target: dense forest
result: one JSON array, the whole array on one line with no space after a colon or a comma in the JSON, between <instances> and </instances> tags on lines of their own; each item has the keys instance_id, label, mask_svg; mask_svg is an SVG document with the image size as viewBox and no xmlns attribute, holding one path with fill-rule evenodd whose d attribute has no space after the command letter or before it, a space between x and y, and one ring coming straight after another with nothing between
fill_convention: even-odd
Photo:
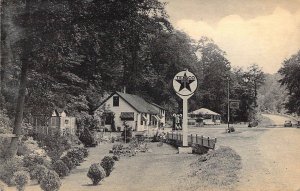
<instances>
[{"instance_id":1,"label":"dense forest","mask_svg":"<svg viewBox=\"0 0 300 191\"><path fill-rule=\"evenodd\" d=\"M276 73L277 74L266 74L266 79L264 84L259 88L258 93L258 102L259 110L263 112L280 113L286 113L285 103L287 102L288 98L288 93L285 85L280 85L282 84L278 81L283 78L280 74Z\"/></svg>"},{"instance_id":2,"label":"dense forest","mask_svg":"<svg viewBox=\"0 0 300 191\"><path fill-rule=\"evenodd\" d=\"M22 120L36 114L42 114L49 115L54 108L63 108L71 115L76 116L79 122L87 118L92 118L94 110L107 95L114 91L119 91L126 87L128 93L137 94L168 109L169 114L180 111L181 101L172 90L172 80L175 74L181 70L188 69L197 76L199 86L193 97L189 100L190 104L189 110L205 107L222 114L223 120L227 117L227 85L228 79L230 84L230 99L240 100L240 109L232 109L231 121L249 121L254 119L259 107L281 110L278 104L260 106L263 98L258 95L274 93L259 88L264 84L265 75L255 63L246 69L234 68L226 57L226 53L212 39L202 36L199 41L195 41L182 31L176 30L169 21L165 8L165 4L157 0L107 0L103 1L83 0L41 0L13 1L2 1L1 14L1 89L0 94L1 118L10 121L14 121L14 129L21 129ZM299 90L294 85L290 86L290 81L288 69L293 61L299 59L299 52L298 56L285 61L280 73L283 77L281 83L291 89L289 93L291 100L298 98ZM299 111L299 103L298 108L290 107L292 112ZM267 75L267 83L272 83ZM283 87L275 86L281 91ZM300 63L295 61L295 66ZM273 99L277 100L276 94ZM17 134L22 132L18 130Z\"/></svg>"}]
</instances>

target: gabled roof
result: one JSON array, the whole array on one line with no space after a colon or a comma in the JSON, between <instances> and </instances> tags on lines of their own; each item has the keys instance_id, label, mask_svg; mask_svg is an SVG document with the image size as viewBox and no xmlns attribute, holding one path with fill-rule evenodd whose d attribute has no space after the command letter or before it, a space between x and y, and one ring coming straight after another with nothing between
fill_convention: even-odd
<instances>
[{"instance_id":1,"label":"gabled roof","mask_svg":"<svg viewBox=\"0 0 300 191\"><path fill-rule=\"evenodd\" d=\"M118 95L126 102L136 110L141 113L158 114L159 114L159 111L152 105L146 101L142 98L136 95L123 93L121 92L115 92L113 93L101 103L99 107L102 105L110 98L114 95L116 94Z\"/></svg>"},{"instance_id":2,"label":"gabled roof","mask_svg":"<svg viewBox=\"0 0 300 191\"><path fill-rule=\"evenodd\" d=\"M167 110L166 109L159 105L151 102L150 104L155 106L163 110Z\"/></svg>"},{"instance_id":3,"label":"gabled roof","mask_svg":"<svg viewBox=\"0 0 300 191\"><path fill-rule=\"evenodd\" d=\"M206 108L200 108L200 109L190 112L190 114L194 114L209 115L221 115L217 113L210 110Z\"/></svg>"}]
</instances>

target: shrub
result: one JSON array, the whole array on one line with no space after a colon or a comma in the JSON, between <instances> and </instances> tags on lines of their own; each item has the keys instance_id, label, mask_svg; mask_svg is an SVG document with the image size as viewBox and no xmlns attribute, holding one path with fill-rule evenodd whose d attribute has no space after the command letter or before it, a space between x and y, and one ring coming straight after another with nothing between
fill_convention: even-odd
<instances>
[{"instance_id":1,"label":"shrub","mask_svg":"<svg viewBox=\"0 0 300 191\"><path fill-rule=\"evenodd\" d=\"M18 191L24 191L25 187L29 182L30 180L30 176L28 172L24 171L17 171L19 172L15 172L13 177L13 181L16 186Z\"/></svg>"},{"instance_id":2,"label":"shrub","mask_svg":"<svg viewBox=\"0 0 300 191\"><path fill-rule=\"evenodd\" d=\"M23 170L23 166L22 159L19 157L15 157L9 160L1 161L0 162L0 179L5 183L9 185L11 185L14 183L10 180L12 180L13 175L15 172Z\"/></svg>"},{"instance_id":3,"label":"shrub","mask_svg":"<svg viewBox=\"0 0 300 191\"><path fill-rule=\"evenodd\" d=\"M33 138L31 137L26 138L28 139L24 138L26 139L21 141L23 142L19 145L17 153L19 154L17 155L22 155L26 156L27 155L34 154L40 156L46 157L47 155L45 150L39 147L37 141L33 140Z\"/></svg>"},{"instance_id":4,"label":"shrub","mask_svg":"<svg viewBox=\"0 0 300 191\"><path fill-rule=\"evenodd\" d=\"M54 171L50 170L50 172L49 170L41 181L40 184L40 188L41 186L42 190L47 191L58 191L61 185L61 181L58 174Z\"/></svg>"},{"instance_id":5,"label":"shrub","mask_svg":"<svg viewBox=\"0 0 300 191\"><path fill-rule=\"evenodd\" d=\"M73 160L66 156L62 157L61 159L66 165L69 169L70 171L76 167L76 164L73 163L75 162L71 161Z\"/></svg>"},{"instance_id":6,"label":"shrub","mask_svg":"<svg viewBox=\"0 0 300 191\"><path fill-rule=\"evenodd\" d=\"M228 133L235 132L235 131L234 127L230 126L232 127L229 127L228 131L227 129Z\"/></svg>"},{"instance_id":7,"label":"shrub","mask_svg":"<svg viewBox=\"0 0 300 191\"><path fill-rule=\"evenodd\" d=\"M39 135L38 142L40 147L44 148L50 158L55 161L59 159L64 152L71 148L72 144L72 143L69 137L67 136L61 136L60 132L55 132L57 133L45 135L41 134Z\"/></svg>"},{"instance_id":8,"label":"shrub","mask_svg":"<svg viewBox=\"0 0 300 191\"><path fill-rule=\"evenodd\" d=\"M201 155L206 153L210 150L208 148L198 144L193 144L192 149L193 149L193 153L200 154Z\"/></svg>"},{"instance_id":9,"label":"shrub","mask_svg":"<svg viewBox=\"0 0 300 191\"><path fill-rule=\"evenodd\" d=\"M80 147L79 149L83 154L84 158L88 157L89 153L89 150L88 149L84 147Z\"/></svg>"},{"instance_id":10,"label":"shrub","mask_svg":"<svg viewBox=\"0 0 300 191\"><path fill-rule=\"evenodd\" d=\"M121 144L117 144L113 145L112 149L112 153L115 155L120 155L121 154L123 149L123 145Z\"/></svg>"},{"instance_id":11,"label":"shrub","mask_svg":"<svg viewBox=\"0 0 300 191\"><path fill-rule=\"evenodd\" d=\"M3 183L0 179L0 191L5 191L6 187L5 183Z\"/></svg>"},{"instance_id":12,"label":"shrub","mask_svg":"<svg viewBox=\"0 0 300 191\"><path fill-rule=\"evenodd\" d=\"M35 166L33 170L30 172L31 178L32 179L36 179L38 182L39 184L44 177L45 177L49 170L46 166L42 165L38 165L36 166Z\"/></svg>"},{"instance_id":13,"label":"shrub","mask_svg":"<svg viewBox=\"0 0 300 191\"><path fill-rule=\"evenodd\" d=\"M80 149L76 148L74 149L72 149L68 151L66 155L72 162L75 166L79 166L80 164L80 162L82 162L84 158L84 154Z\"/></svg>"},{"instance_id":14,"label":"shrub","mask_svg":"<svg viewBox=\"0 0 300 191\"><path fill-rule=\"evenodd\" d=\"M112 171L113 167L115 163L114 159L113 158L109 156L105 156L101 161L100 165L102 166L105 171L107 176L109 176Z\"/></svg>"},{"instance_id":15,"label":"shrub","mask_svg":"<svg viewBox=\"0 0 300 191\"><path fill-rule=\"evenodd\" d=\"M119 161L120 160L120 156L118 155L113 155L112 157L114 161Z\"/></svg>"},{"instance_id":16,"label":"shrub","mask_svg":"<svg viewBox=\"0 0 300 191\"><path fill-rule=\"evenodd\" d=\"M0 159L3 159L8 157L9 156L7 144L8 146L10 143L10 138L0 138Z\"/></svg>"},{"instance_id":17,"label":"shrub","mask_svg":"<svg viewBox=\"0 0 300 191\"><path fill-rule=\"evenodd\" d=\"M26 167L30 169L30 168L35 166L38 165L43 165L47 167L50 167L50 159L43 156L40 156L36 154L28 154L30 155L25 155L23 159L23 163L24 167Z\"/></svg>"},{"instance_id":18,"label":"shrub","mask_svg":"<svg viewBox=\"0 0 300 191\"><path fill-rule=\"evenodd\" d=\"M79 138L82 143L86 146L93 146L95 143L96 142L95 139L88 128L84 128L83 134L82 132Z\"/></svg>"},{"instance_id":19,"label":"shrub","mask_svg":"<svg viewBox=\"0 0 300 191\"><path fill-rule=\"evenodd\" d=\"M70 171L66 164L61 160L59 160L53 163L53 169L60 177L64 177L68 175Z\"/></svg>"},{"instance_id":20,"label":"shrub","mask_svg":"<svg viewBox=\"0 0 300 191\"><path fill-rule=\"evenodd\" d=\"M121 134L122 139L126 142L130 142L130 141L132 137L132 128L130 127L125 123L124 124L124 129L122 133ZM125 139L126 137L126 141Z\"/></svg>"},{"instance_id":21,"label":"shrub","mask_svg":"<svg viewBox=\"0 0 300 191\"><path fill-rule=\"evenodd\" d=\"M95 163L91 165L87 174L88 177L92 180L93 184L93 185L97 185L100 181L106 177L106 172L103 168L99 163Z\"/></svg>"}]
</instances>

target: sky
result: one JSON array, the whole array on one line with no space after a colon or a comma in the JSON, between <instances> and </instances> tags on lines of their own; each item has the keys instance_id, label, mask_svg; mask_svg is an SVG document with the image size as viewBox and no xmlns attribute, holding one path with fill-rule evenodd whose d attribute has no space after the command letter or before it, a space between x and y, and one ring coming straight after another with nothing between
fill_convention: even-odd
<instances>
[{"instance_id":1,"label":"sky","mask_svg":"<svg viewBox=\"0 0 300 191\"><path fill-rule=\"evenodd\" d=\"M277 72L281 66L283 61L300 50L300 0L167 0L166 10L172 23L176 28L185 32L192 38L196 40L201 38L201 36L206 36L212 38L219 47L227 53L227 58L233 66L241 67L245 69L252 64L258 64L264 72L272 74Z\"/></svg>"}]
</instances>

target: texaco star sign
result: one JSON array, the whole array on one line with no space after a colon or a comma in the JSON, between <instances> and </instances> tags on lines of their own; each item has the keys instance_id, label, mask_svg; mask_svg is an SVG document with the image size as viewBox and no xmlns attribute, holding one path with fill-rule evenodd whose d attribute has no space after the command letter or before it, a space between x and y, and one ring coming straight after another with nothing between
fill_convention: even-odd
<instances>
[{"instance_id":1,"label":"texaco star sign","mask_svg":"<svg viewBox=\"0 0 300 191\"><path fill-rule=\"evenodd\" d=\"M195 75L187 70L186 71L182 71L176 74L174 78L173 79L173 87L176 93L180 96L189 96L193 94L197 88L197 79Z\"/></svg>"}]
</instances>

